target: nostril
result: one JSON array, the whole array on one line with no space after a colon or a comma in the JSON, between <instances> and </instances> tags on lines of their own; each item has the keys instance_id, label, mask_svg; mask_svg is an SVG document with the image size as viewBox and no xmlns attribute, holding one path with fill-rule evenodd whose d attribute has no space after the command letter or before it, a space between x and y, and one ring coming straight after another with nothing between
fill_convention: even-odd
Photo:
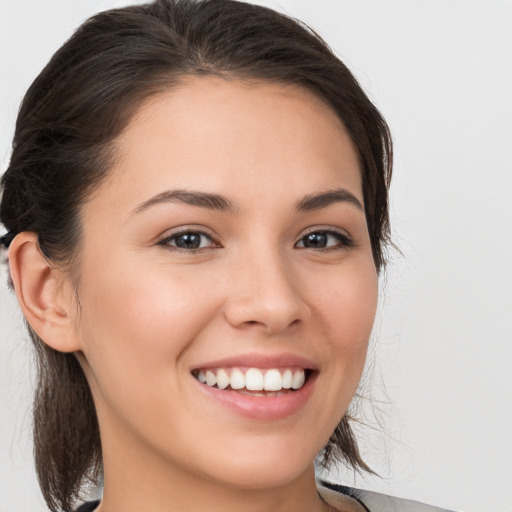
<instances>
[{"instance_id":1,"label":"nostril","mask_svg":"<svg viewBox=\"0 0 512 512\"><path fill-rule=\"evenodd\" d=\"M231 300L225 305L224 312L225 320L234 327L241 329L247 328L254 329L258 327L265 328L268 334L275 334L291 327L295 329L305 320L309 317L310 313L309 307L298 296L290 297L273 297L259 298L254 294L250 297L238 297Z\"/></svg>"}]
</instances>

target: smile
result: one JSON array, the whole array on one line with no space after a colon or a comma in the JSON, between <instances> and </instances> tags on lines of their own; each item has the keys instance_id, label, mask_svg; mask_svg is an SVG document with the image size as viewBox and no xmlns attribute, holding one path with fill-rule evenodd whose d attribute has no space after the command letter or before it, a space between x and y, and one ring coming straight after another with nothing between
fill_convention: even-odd
<instances>
[{"instance_id":1,"label":"smile","mask_svg":"<svg viewBox=\"0 0 512 512\"><path fill-rule=\"evenodd\" d=\"M192 379L197 385L199 396L205 397L226 410L250 419L264 422L284 419L297 413L307 405L318 380L320 369L316 361L291 353L268 354L246 353L201 363L190 369Z\"/></svg>"},{"instance_id":2,"label":"smile","mask_svg":"<svg viewBox=\"0 0 512 512\"><path fill-rule=\"evenodd\" d=\"M305 384L308 374L308 370L301 368L268 368L262 369L253 367L244 369L235 367L231 368L223 367L218 368L198 369L191 373L198 381L207 386L217 388L221 390L235 390L242 393L247 392L254 396L278 396L278 394L301 389Z\"/></svg>"}]
</instances>

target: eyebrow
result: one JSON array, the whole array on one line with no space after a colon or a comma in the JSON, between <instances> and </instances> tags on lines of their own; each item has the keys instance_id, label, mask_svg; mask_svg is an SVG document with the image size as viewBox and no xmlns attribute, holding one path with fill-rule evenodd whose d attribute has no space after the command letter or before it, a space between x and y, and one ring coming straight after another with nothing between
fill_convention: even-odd
<instances>
[{"instance_id":1,"label":"eyebrow","mask_svg":"<svg viewBox=\"0 0 512 512\"><path fill-rule=\"evenodd\" d=\"M232 201L221 195L196 191L191 191L178 189L163 192L142 203L131 212L133 214L139 213L155 205L172 202L176 202L198 207L221 211L225 211L236 212L237 209Z\"/></svg>"},{"instance_id":2,"label":"eyebrow","mask_svg":"<svg viewBox=\"0 0 512 512\"><path fill-rule=\"evenodd\" d=\"M177 189L165 191L151 198L137 206L130 214L136 214L146 210L151 207L159 204L176 202L198 207L221 211L228 211L234 213L238 212L238 207L230 200L222 195L188 190ZM297 202L295 206L296 210L300 212L321 209L335 203L346 202L356 206L359 210L365 211L360 201L349 191L341 188L312 194L306 196Z\"/></svg>"},{"instance_id":3,"label":"eyebrow","mask_svg":"<svg viewBox=\"0 0 512 512\"><path fill-rule=\"evenodd\" d=\"M335 203L342 202L346 202L356 206L359 210L364 211L363 206L356 196L347 190L342 188L313 194L305 196L305 197L296 203L296 211L309 211L323 208Z\"/></svg>"}]
</instances>

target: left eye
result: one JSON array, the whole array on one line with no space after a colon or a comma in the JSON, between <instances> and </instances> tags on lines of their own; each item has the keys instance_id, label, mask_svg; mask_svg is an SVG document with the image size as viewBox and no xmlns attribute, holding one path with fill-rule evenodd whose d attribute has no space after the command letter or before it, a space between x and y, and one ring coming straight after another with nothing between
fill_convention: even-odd
<instances>
[{"instance_id":1,"label":"left eye","mask_svg":"<svg viewBox=\"0 0 512 512\"><path fill-rule=\"evenodd\" d=\"M346 247L351 245L351 239L346 235L333 231L315 231L308 234L301 238L295 247L318 249L321 249L339 247Z\"/></svg>"},{"instance_id":2,"label":"left eye","mask_svg":"<svg viewBox=\"0 0 512 512\"><path fill-rule=\"evenodd\" d=\"M159 245L174 247L184 250L196 250L213 246L215 244L211 237L202 232L194 231L185 231L183 232L177 233L165 238L159 242Z\"/></svg>"}]
</instances>

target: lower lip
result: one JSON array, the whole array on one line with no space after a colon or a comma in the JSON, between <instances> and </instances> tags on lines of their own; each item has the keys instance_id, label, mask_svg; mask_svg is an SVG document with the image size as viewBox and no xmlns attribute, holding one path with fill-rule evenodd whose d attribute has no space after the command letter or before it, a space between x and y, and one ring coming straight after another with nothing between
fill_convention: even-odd
<instances>
[{"instance_id":1,"label":"lower lip","mask_svg":"<svg viewBox=\"0 0 512 512\"><path fill-rule=\"evenodd\" d=\"M295 413L305 406L312 391L317 376L317 372L310 374L304 385L300 389L288 392L279 396L254 396L243 394L234 390L223 390L203 384L193 377L195 381L203 393L225 407L240 415L259 420L275 420L285 418Z\"/></svg>"}]
</instances>

